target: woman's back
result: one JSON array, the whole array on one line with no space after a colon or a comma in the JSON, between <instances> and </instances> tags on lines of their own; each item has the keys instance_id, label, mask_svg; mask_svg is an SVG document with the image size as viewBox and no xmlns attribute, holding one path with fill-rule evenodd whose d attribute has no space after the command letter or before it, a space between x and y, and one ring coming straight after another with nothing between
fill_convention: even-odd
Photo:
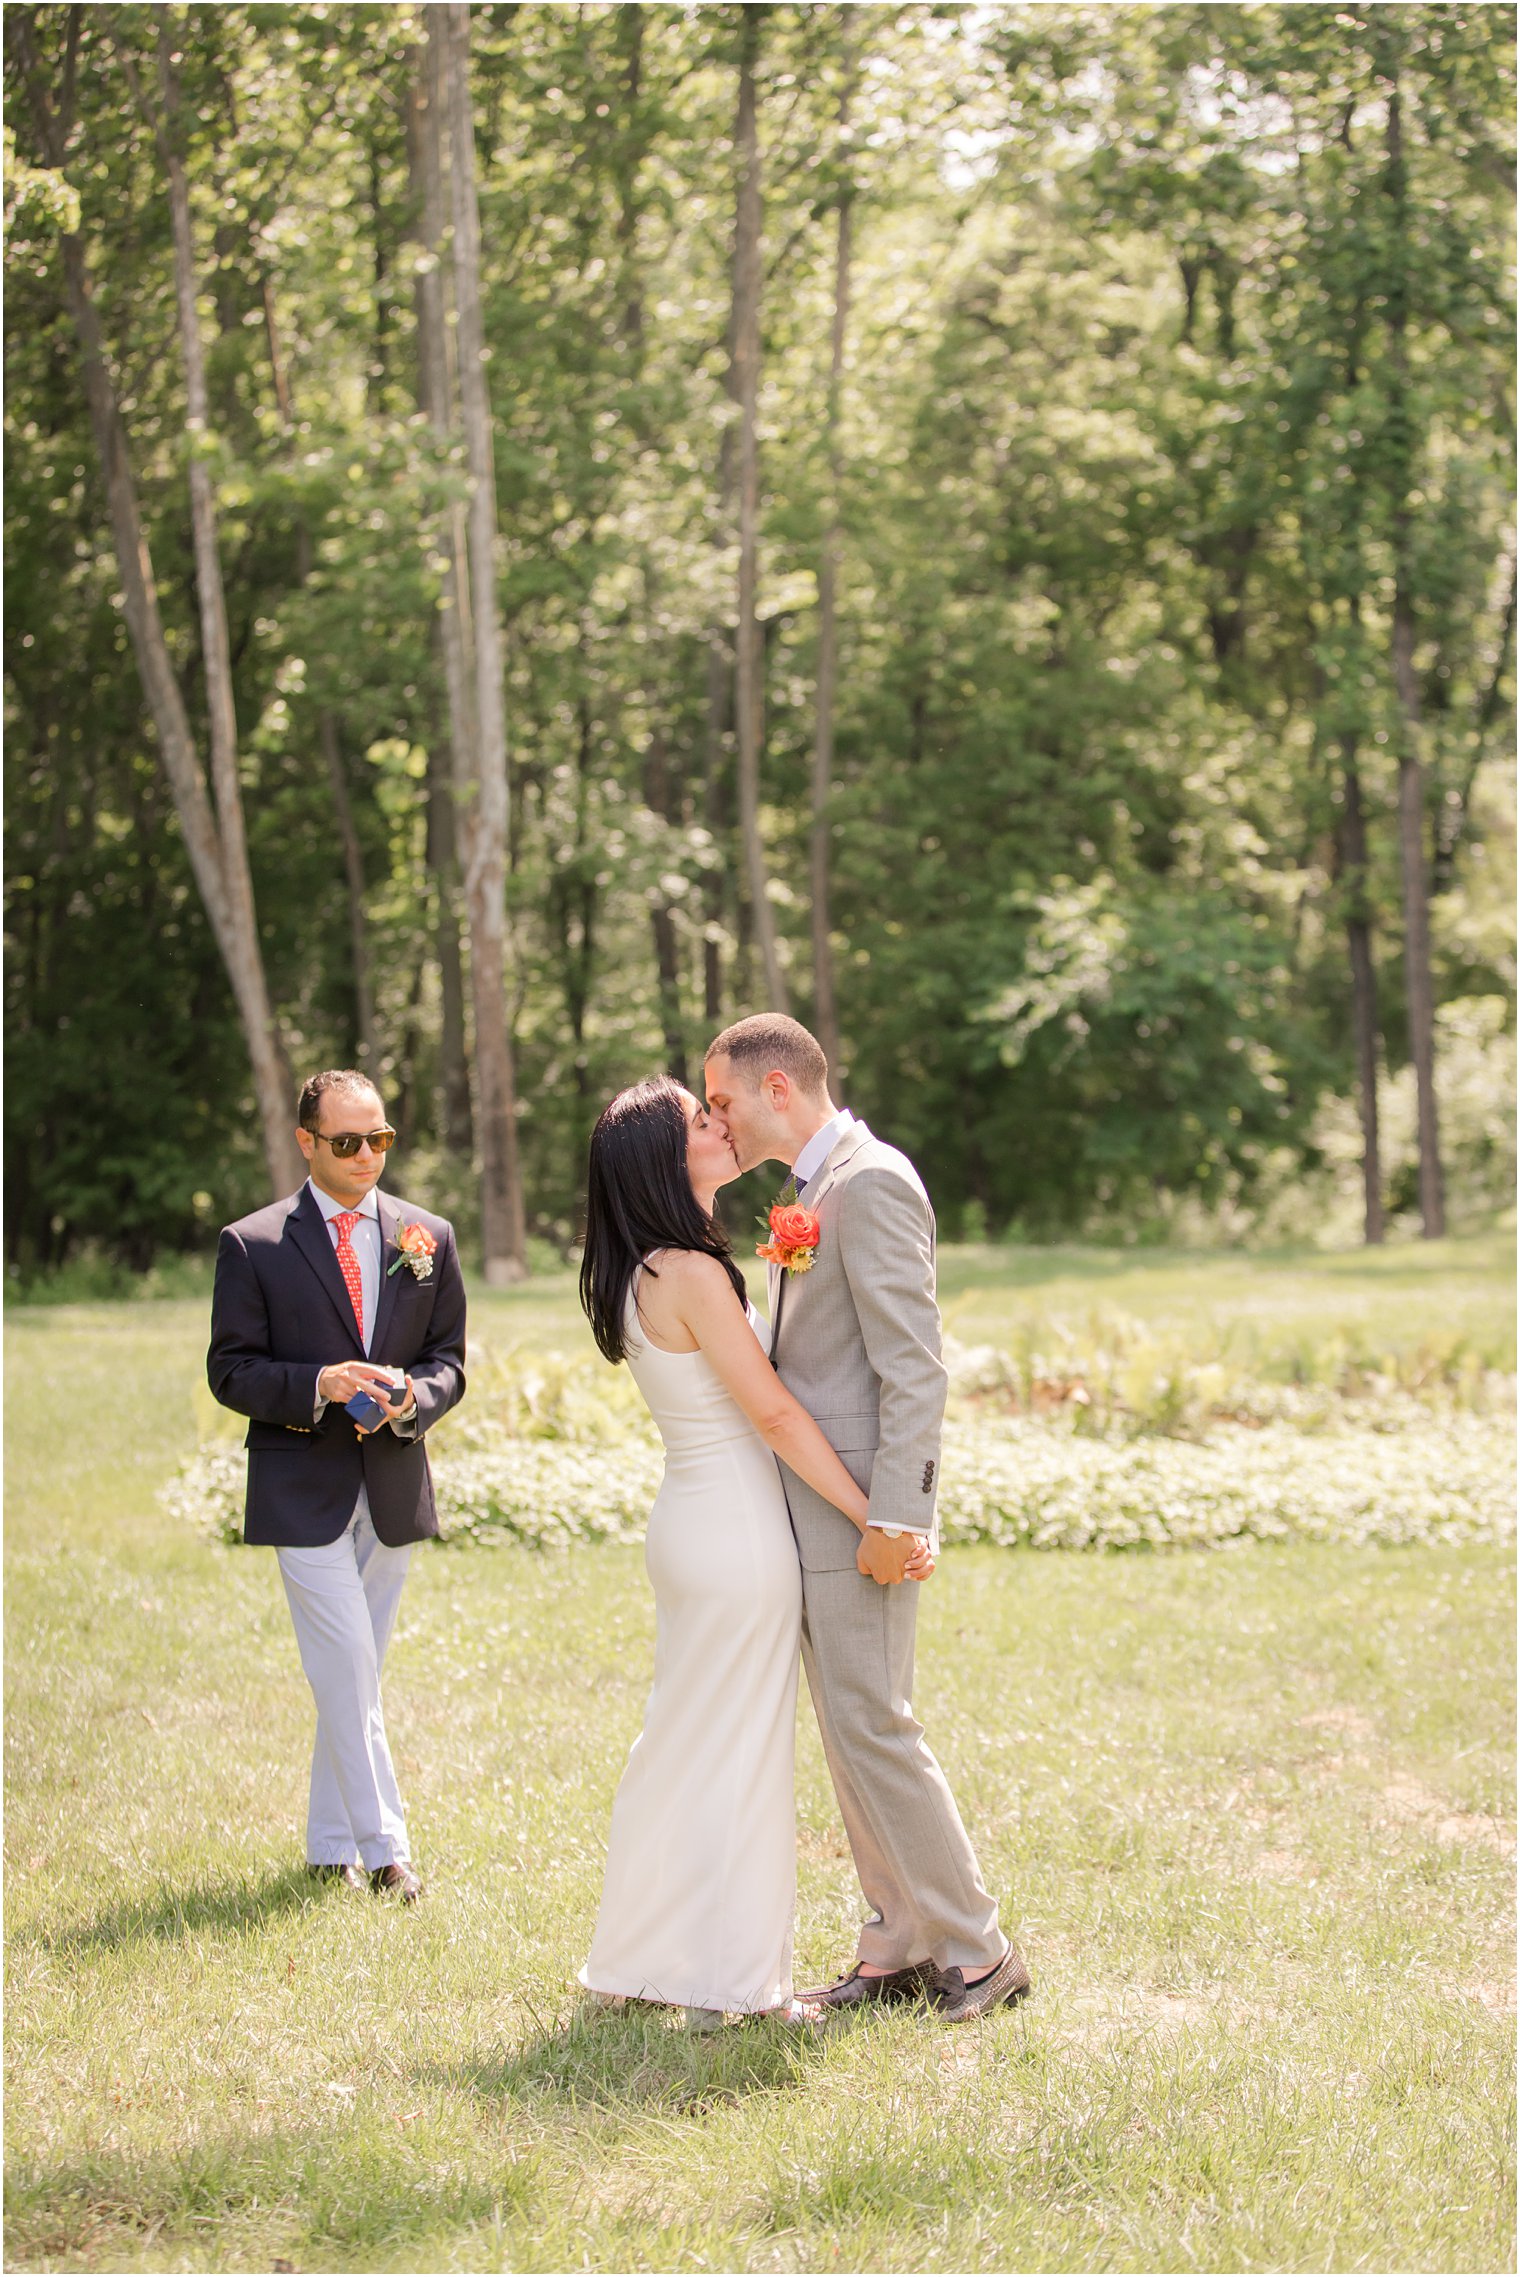
<instances>
[{"instance_id":1,"label":"woman's back","mask_svg":"<svg viewBox=\"0 0 1520 2277\"><path fill-rule=\"evenodd\" d=\"M625 1358L670 1456L684 1456L739 1441L753 1442L774 1469L774 1459L702 1350L672 1351L655 1342L643 1310L650 1273L646 1265L635 1277L626 1306ZM747 1307L749 1325L764 1352L769 1350L769 1325L752 1305Z\"/></svg>"}]
</instances>

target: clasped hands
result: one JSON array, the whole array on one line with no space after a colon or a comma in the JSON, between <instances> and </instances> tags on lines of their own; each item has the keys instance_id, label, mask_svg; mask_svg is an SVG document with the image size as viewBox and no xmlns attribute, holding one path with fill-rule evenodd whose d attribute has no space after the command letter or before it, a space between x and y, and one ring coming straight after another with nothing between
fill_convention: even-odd
<instances>
[{"instance_id":1,"label":"clasped hands","mask_svg":"<svg viewBox=\"0 0 1520 2277\"><path fill-rule=\"evenodd\" d=\"M318 1396L331 1404L344 1405L359 1392L366 1392L386 1408L386 1422L397 1420L412 1404L415 1396L410 1376L405 1377L403 1387L398 1390L389 1371L366 1361L347 1361L322 1368L317 1381ZM368 1428L356 1423L355 1427L363 1437L382 1427L378 1424Z\"/></svg>"},{"instance_id":2,"label":"clasped hands","mask_svg":"<svg viewBox=\"0 0 1520 2277\"><path fill-rule=\"evenodd\" d=\"M868 1525L863 1531L856 1560L859 1573L884 1585L894 1585L905 1580L926 1581L935 1571L935 1561L926 1536L907 1530L893 1538L881 1528Z\"/></svg>"}]
</instances>

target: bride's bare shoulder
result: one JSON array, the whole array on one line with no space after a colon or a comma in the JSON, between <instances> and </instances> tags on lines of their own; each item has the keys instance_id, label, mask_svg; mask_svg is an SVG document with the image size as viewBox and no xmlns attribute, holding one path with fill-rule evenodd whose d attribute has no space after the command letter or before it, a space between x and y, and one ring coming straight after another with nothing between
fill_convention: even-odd
<instances>
[{"instance_id":1,"label":"bride's bare shoulder","mask_svg":"<svg viewBox=\"0 0 1520 2277\"><path fill-rule=\"evenodd\" d=\"M689 1290L697 1290L716 1285L729 1286L727 1274L717 1258L701 1252L681 1249L651 1251L644 1263L667 1286Z\"/></svg>"},{"instance_id":2,"label":"bride's bare shoulder","mask_svg":"<svg viewBox=\"0 0 1520 2277\"><path fill-rule=\"evenodd\" d=\"M676 1353L694 1350L708 1339L709 1322L720 1289L732 1296L726 1274L716 1258L681 1248L651 1252L636 1283L637 1311L646 1333L662 1348Z\"/></svg>"},{"instance_id":3,"label":"bride's bare shoulder","mask_svg":"<svg viewBox=\"0 0 1520 2277\"><path fill-rule=\"evenodd\" d=\"M702 1345L744 1326L747 1314L736 1306L732 1280L719 1259L703 1252L671 1250L656 1254L652 1261L653 1271L642 1277L640 1308L658 1327L678 1323Z\"/></svg>"}]
</instances>

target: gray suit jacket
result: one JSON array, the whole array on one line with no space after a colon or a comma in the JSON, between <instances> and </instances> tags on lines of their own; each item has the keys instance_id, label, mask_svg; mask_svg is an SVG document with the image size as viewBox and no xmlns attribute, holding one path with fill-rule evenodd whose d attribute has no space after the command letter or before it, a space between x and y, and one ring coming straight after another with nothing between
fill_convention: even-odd
<instances>
[{"instance_id":1,"label":"gray suit jacket","mask_svg":"<svg viewBox=\"0 0 1520 2277\"><path fill-rule=\"evenodd\" d=\"M940 1444L947 1380L941 1357L941 1324L935 1294L935 1222L927 1194L910 1160L859 1122L839 1140L801 1197L820 1219L821 1237L815 1264L805 1275L769 1268L772 1356L782 1381L815 1419L853 1477L869 1494L872 1520L934 1533ZM853 1569L859 1538L855 1525L783 1465L782 1473L804 1570Z\"/></svg>"}]
</instances>

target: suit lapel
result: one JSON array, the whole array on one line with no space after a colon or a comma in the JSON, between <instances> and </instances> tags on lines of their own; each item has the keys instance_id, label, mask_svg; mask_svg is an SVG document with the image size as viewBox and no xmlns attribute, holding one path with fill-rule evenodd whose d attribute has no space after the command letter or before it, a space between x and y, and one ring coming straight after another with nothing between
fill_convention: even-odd
<instances>
[{"instance_id":1,"label":"suit lapel","mask_svg":"<svg viewBox=\"0 0 1520 2277\"><path fill-rule=\"evenodd\" d=\"M837 1142L798 1198L805 1208L815 1213L843 1167L871 1135L866 1125L858 1121ZM773 1279L770 1291L771 1351L774 1359L786 1287L793 1276L779 1266L768 1266L768 1273Z\"/></svg>"},{"instance_id":2,"label":"suit lapel","mask_svg":"<svg viewBox=\"0 0 1520 2277\"><path fill-rule=\"evenodd\" d=\"M867 1143L872 1135L864 1123L857 1121L836 1144L807 1188L804 1206L815 1213L841 1171L861 1145Z\"/></svg>"},{"instance_id":3,"label":"suit lapel","mask_svg":"<svg viewBox=\"0 0 1520 2277\"><path fill-rule=\"evenodd\" d=\"M308 1187L303 1186L288 1219L289 1238L322 1284L355 1350L362 1356L362 1348L352 1305L323 1215Z\"/></svg>"},{"instance_id":4,"label":"suit lapel","mask_svg":"<svg viewBox=\"0 0 1520 2277\"><path fill-rule=\"evenodd\" d=\"M778 1266L772 1266L767 1269L774 1277L774 1286L771 1294L770 1311L771 1332L770 1337L770 1356L774 1364L778 1344L781 1315L786 1289L790 1276L784 1269Z\"/></svg>"},{"instance_id":5,"label":"suit lapel","mask_svg":"<svg viewBox=\"0 0 1520 2277\"><path fill-rule=\"evenodd\" d=\"M399 1273L393 1270L401 1255L397 1238L402 1222L400 1210L382 1194L376 1194L382 1240L381 1273L375 1320L370 1342L370 1358L378 1360L395 1301Z\"/></svg>"}]
</instances>

